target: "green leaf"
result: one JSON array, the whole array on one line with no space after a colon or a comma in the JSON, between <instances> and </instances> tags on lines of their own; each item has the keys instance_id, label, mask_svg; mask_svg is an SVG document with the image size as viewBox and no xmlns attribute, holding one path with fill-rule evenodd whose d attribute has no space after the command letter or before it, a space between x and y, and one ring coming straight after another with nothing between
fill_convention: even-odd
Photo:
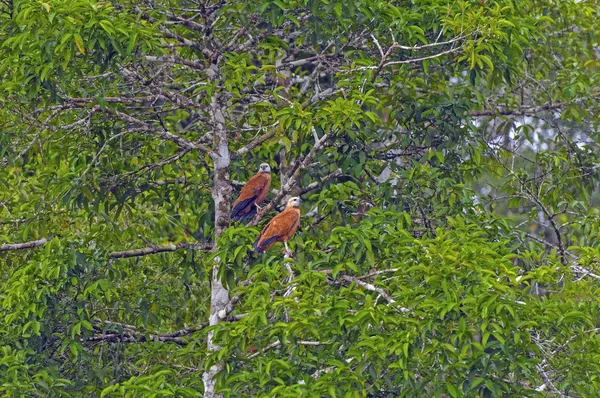
<instances>
[{"instance_id":1,"label":"green leaf","mask_svg":"<svg viewBox=\"0 0 600 398\"><path fill-rule=\"evenodd\" d=\"M74 40L77 47L81 54L85 54L85 53L84 43L82 37L78 33L74 33L76 34L73 34Z\"/></svg>"},{"instance_id":2,"label":"green leaf","mask_svg":"<svg viewBox=\"0 0 600 398\"><path fill-rule=\"evenodd\" d=\"M286 6L285 5L282 1L278 0L274 0L271 2L280 8L280 9L284 11L286 10Z\"/></svg>"},{"instance_id":3,"label":"green leaf","mask_svg":"<svg viewBox=\"0 0 600 398\"><path fill-rule=\"evenodd\" d=\"M453 385L449 383L447 383L446 386L448 391L452 397L459 397L459 393L456 387Z\"/></svg>"}]
</instances>

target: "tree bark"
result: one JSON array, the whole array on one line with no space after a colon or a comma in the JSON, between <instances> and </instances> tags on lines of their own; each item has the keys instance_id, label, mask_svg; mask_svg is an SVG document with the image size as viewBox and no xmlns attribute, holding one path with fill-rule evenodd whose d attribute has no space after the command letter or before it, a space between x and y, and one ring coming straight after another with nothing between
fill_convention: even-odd
<instances>
[{"instance_id":1,"label":"tree bark","mask_svg":"<svg viewBox=\"0 0 600 398\"><path fill-rule=\"evenodd\" d=\"M210 109L211 116L214 126L214 149L216 153L213 157L214 169L214 177L212 195L215 207L215 242L213 251L217 248L216 240L229 225L230 219L230 208L232 189L229 182L231 157L229 151L225 117L217 92L212 97ZM228 289L223 286L219 279L218 274L220 263L220 259L216 256L211 279L211 300L209 320L209 326L217 325L221 318L226 317L230 301ZM223 361L211 366L209 370L203 373L204 393L205 398L223 397L215 392L216 381L215 377L224 367ZM217 351L222 348L213 342L214 333L210 331L207 337L207 345L208 351ZM210 76L215 81L218 77L218 69L214 64Z\"/></svg>"}]
</instances>

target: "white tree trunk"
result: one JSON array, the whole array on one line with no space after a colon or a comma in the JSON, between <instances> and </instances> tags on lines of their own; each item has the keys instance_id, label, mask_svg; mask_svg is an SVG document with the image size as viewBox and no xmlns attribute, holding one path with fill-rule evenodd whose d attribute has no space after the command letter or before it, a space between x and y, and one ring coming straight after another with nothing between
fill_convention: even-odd
<instances>
[{"instance_id":1,"label":"white tree trunk","mask_svg":"<svg viewBox=\"0 0 600 398\"><path fill-rule=\"evenodd\" d=\"M230 219L230 206L232 190L229 181L230 177L229 170L231 160L228 145L225 117L217 93L212 97L211 108L211 117L215 125L214 138L214 149L217 154L213 157L214 167L214 184L212 192L215 208L215 244L213 248L217 249L216 240L229 225ZM223 286L218 277L220 260L217 256L213 268L211 283L211 300L209 322L211 326L218 324L219 320L227 314L228 305L230 301L228 290ZM209 398L222 397L222 394L215 394L215 375L223 369L223 362L212 365L209 370L204 372L202 376L205 390L204 397ZM217 351L222 348L213 342L213 331L207 335L207 347L209 351Z\"/></svg>"}]
</instances>

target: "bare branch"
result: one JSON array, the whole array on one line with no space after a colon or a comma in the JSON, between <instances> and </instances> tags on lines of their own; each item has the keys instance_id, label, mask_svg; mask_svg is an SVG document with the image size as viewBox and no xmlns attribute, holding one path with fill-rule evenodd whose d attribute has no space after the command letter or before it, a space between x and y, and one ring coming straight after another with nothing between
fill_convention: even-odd
<instances>
[{"instance_id":1,"label":"bare branch","mask_svg":"<svg viewBox=\"0 0 600 398\"><path fill-rule=\"evenodd\" d=\"M186 59L174 56L145 56L145 60L152 62L173 64L176 65L183 65L196 70L204 71L207 67L205 65L199 62Z\"/></svg>"},{"instance_id":2,"label":"bare branch","mask_svg":"<svg viewBox=\"0 0 600 398\"><path fill-rule=\"evenodd\" d=\"M483 139L483 141L489 150L491 154L496 160L511 176L517 180L529 199L535 203L546 216L557 237L557 246L563 265L567 265L566 252L564 247L562 235L553 216L539 198L531 190L523 179L514 172L498 155L487 141Z\"/></svg>"},{"instance_id":3,"label":"bare branch","mask_svg":"<svg viewBox=\"0 0 600 398\"><path fill-rule=\"evenodd\" d=\"M160 97L154 96L139 96L137 97L103 97L103 101L107 103L112 103L135 104L141 104L153 101ZM73 98L68 98L68 101L75 103L82 103L89 104L98 102L98 98L80 97L75 97Z\"/></svg>"},{"instance_id":4,"label":"bare branch","mask_svg":"<svg viewBox=\"0 0 600 398\"><path fill-rule=\"evenodd\" d=\"M216 153L206 146L196 142L196 143L191 142L170 132L156 127L150 124L126 114L116 110L115 109L114 114L124 121L131 123L146 131L152 132L166 140L174 142L182 148L195 149L199 150L209 155L213 159L218 156ZM106 108L105 110L109 113L114 113Z\"/></svg>"},{"instance_id":5,"label":"bare branch","mask_svg":"<svg viewBox=\"0 0 600 398\"><path fill-rule=\"evenodd\" d=\"M418 46L417 45L413 46L407 46L399 45L398 43L394 43L389 49L399 49L411 51L417 51L428 48L432 47L441 46L454 43L464 39L467 35L461 35L453 38L447 41L430 43Z\"/></svg>"},{"instance_id":6,"label":"bare branch","mask_svg":"<svg viewBox=\"0 0 600 398\"><path fill-rule=\"evenodd\" d=\"M276 340L276 341L270 344L261 350L256 352L249 356L248 355L248 359L252 359L275 348L280 346L281 345L281 341L280 340ZM331 344L330 342L312 341L297 341L296 344L300 345L313 346L326 345ZM289 341L286 343L290 343Z\"/></svg>"},{"instance_id":7,"label":"bare branch","mask_svg":"<svg viewBox=\"0 0 600 398\"><path fill-rule=\"evenodd\" d=\"M461 50L461 47L457 47L444 51L428 56L398 61L392 61L388 62L383 65L384 68L389 66L403 64L407 64L418 63L426 60L433 59Z\"/></svg>"},{"instance_id":8,"label":"bare branch","mask_svg":"<svg viewBox=\"0 0 600 398\"><path fill-rule=\"evenodd\" d=\"M278 340L273 343L270 344L261 350L256 352L248 357L248 359L252 359L262 354L267 352L272 349L277 347L281 344L280 340Z\"/></svg>"},{"instance_id":9,"label":"bare branch","mask_svg":"<svg viewBox=\"0 0 600 398\"><path fill-rule=\"evenodd\" d=\"M360 67L353 69L349 69L345 71L339 71L345 73L351 73L369 70L380 70L387 67L395 65L408 64L412 64L419 63L423 61L438 58L442 56L456 52L462 49L462 47L456 47L432 55L416 58L410 58L405 60L393 61L385 62L379 65L375 66L368 66Z\"/></svg>"},{"instance_id":10,"label":"bare branch","mask_svg":"<svg viewBox=\"0 0 600 398\"><path fill-rule=\"evenodd\" d=\"M330 366L316 371L312 374L312 378L316 380L321 377L322 374L328 373L336 369L336 366ZM346 363L350 363L356 358L352 357L347 359L346 358Z\"/></svg>"},{"instance_id":11,"label":"bare branch","mask_svg":"<svg viewBox=\"0 0 600 398\"><path fill-rule=\"evenodd\" d=\"M38 240L21 243L15 244L4 244L0 246L0 252L3 251L7 251L20 250L34 248L41 246L48 242L46 238L43 238Z\"/></svg>"},{"instance_id":12,"label":"bare branch","mask_svg":"<svg viewBox=\"0 0 600 398\"><path fill-rule=\"evenodd\" d=\"M156 163L152 163L146 164L135 170L125 173L124 176L129 176L135 174L140 173L146 169L155 169L163 166L177 161L182 158L192 150L188 148L185 148L180 152L168 158Z\"/></svg>"},{"instance_id":13,"label":"bare branch","mask_svg":"<svg viewBox=\"0 0 600 398\"><path fill-rule=\"evenodd\" d=\"M525 236L530 239L547 246L553 248L558 250L556 251L560 251L560 248L553 244L547 241L533 235L529 233L525 233ZM579 257L570 252L565 250L565 254L575 259L579 259L577 258Z\"/></svg>"},{"instance_id":14,"label":"bare branch","mask_svg":"<svg viewBox=\"0 0 600 398\"><path fill-rule=\"evenodd\" d=\"M191 249L207 251L212 249L213 245L212 243L179 243L165 246L150 246L142 248L123 251L113 252L108 254L108 258L123 258L136 257L166 252L170 252L182 249Z\"/></svg>"},{"instance_id":15,"label":"bare branch","mask_svg":"<svg viewBox=\"0 0 600 398\"><path fill-rule=\"evenodd\" d=\"M365 282L360 279L365 279L372 276L386 272L398 271L396 270L389 270L383 270L378 272L374 272L363 276L352 276L344 274L338 275L342 282L344 282L347 284L355 283L360 286L367 290L372 291L377 293L386 300L389 304L393 304L397 302L387 293L383 289L376 286L372 284ZM406 313L412 311L408 308L402 307L398 307L394 306L394 308L403 313ZM332 278L328 278L328 283L333 284L340 284L340 281ZM330 274L333 272L330 270L325 270L321 271L318 271L326 274Z\"/></svg>"},{"instance_id":16,"label":"bare branch","mask_svg":"<svg viewBox=\"0 0 600 398\"><path fill-rule=\"evenodd\" d=\"M595 274L591 272L585 268L579 265L571 265L570 268L573 272L583 274L584 276L588 276L598 280L600 280L600 275Z\"/></svg>"},{"instance_id":17,"label":"bare branch","mask_svg":"<svg viewBox=\"0 0 600 398\"><path fill-rule=\"evenodd\" d=\"M497 116L520 115L533 115L543 111L550 110L556 110L561 109L573 104L572 102L564 101L566 102L550 103L537 106L525 107L518 109L492 109L476 111L470 112L469 115L474 117L485 116ZM600 93L597 93L590 96L591 99L600 99Z\"/></svg>"},{"instance_id":18,"label":"bare branch","mask_svg":"<svg viewBox=\"0 0 600 398\"><path fill-rule=\"evenodd\" d=\"M199 150L214 158L218 155L208 147L198 142L191 142L166 130L158 128L151 124L143 121L125 113L107 108L102 109L97 104L86 117L75 123L78 124L85 120L89 120L92 114L101 110L106 113L115 115L124 121L133 124L142 130L154 133L166 140L174 142L183 149ZM112 103L142 103L155 100L161 97L151 96L143 97L105 97L104 101ZM84 104L97 102L98 100L94 98L70 98L71 106L59 107L51 116L61 110L73 108L79 106L76 104ZM169 98L164 99L169 100Z\"/></svg>"},{"instance_id":19,"label":"bare branch","mask_svg":"<svg viewBox=\"0 0 600 398\"><path fill-rule=\"evenodd\" d=\"M45 128L51 128L49 122L55 117L60 114L60 112L64 110L73 108L73 105L69 104L65 104L65 105L55 108L49 116L44 120L46 121L41 122L41 126L32 141L17 155L13 161L17 160L26 154L40 137ZM91 116L98 110L92 109L85 117L75 122L68 126L64 126L64 128L71 128L77 125L83 124L90 120Z\"/></svg>"},{"instance_id":20,"label":"bare branch","mask_svg":"<svg viewBox=\"0 0 600 398\"><path fill-rule=\"evenodd\" d=\"M376 292L379 294L391 304L397 302L393 298L382 289L372 284L365 282L361 280L357 277L346 275L341 275L342 280L352 283L355 283L360 286L370 291Z\"/></svg>"},{"instance_id":21,"label":"bare branch","mask_svg":"<svg viewBox=\"0 0 600 398\"><path fill-rule=\"evenodd\" d=\"M556 394L560 397L565 397L557 388L552 381L547 373L543 368L541 365L536 365L536 369L537 369L539 374L544 381L544 384L536 388L535 387L535 391L541 392L545 391L548 387L549 386L553 391Z\"/></svg>"},{"instance_id":22,"label":"bare branch","mask_svg":"<svg viewBox=\"0 0 600 398\"><path fill-rule=\"evenodd\" d=\"M149 334L137 331L134 326L116 322L108 321L103 322L109 325L123 328L122 332L106 333L99 333L87 339L87 341L94 342L121 342L136 343L152 341L157 342L162 342L173 343L184 346L188 342L180 338L191 335L204 329L209 326L209 322L205 322L195 326L182 329L174 332L157 334ZM235 322L245 316L243 313L242 315L230 316L226 317L221 321L230 322Z\"/></svg>"},{"instance_id":23,"label":"bare branch","mask_svg":"<svg viewBox=\"0 0 600 398\"><path fill-rule=\"evenodd\" d=\"M162 335L146 335L139 333L124 332L123 334L113 333L97 334L87 339L88 342L115 342L138 343L149 342L149 341L174 343L183 346L184 346L188 343L177 337L170 337Z\"/></svg>"},{"instance_id":24,"label":"bare branch","mask_svg":"<svg viewBox=\"0 0 600 398\"><path fill-rule=\"evenodd\" d=\"M376 37L372 34L370 35L377 47L380 53L382 60L385 56L385 54L379 42Z\"/></svg>"},{"instance_id":25,"label":"bare branch","mask_svg":"<svg viewBox=\"0 0 600 398\"><path fill-rule=\"evenodd\" d=\"M323 178L322 177L320 181L316 181L311 183L301 190L300 195L301 196L307 193L312 190L319 188L321 186L327 181L331 179L336 178L342 175L341 169L338 169Z\"/></svg>"},{"instance_id":26,"label":"bare branch","mask_svg":"<svg viewBox=\"0 0 600 398\"><path fill-rule=\"evenodd\" d=\"M394 273L398 271L400 269L396 268L392 268L394 269L388 269L376 271L370 273L362 276L356 277L358 279L366 279L383 274L388 273Z\"/></svg>"},{"instance_id":27,"label":"bare branch","mask_svg":"<svg viewBox=\"0 0 600 398\"><path fill-rule=\"evenodd\" d=\"M277 67L278 70L285 69L289 67L293 67L302 66L313 62L319 59L319 56L311 56L313 57L304 58L288 62L283 63Z\"/></svg>"},{"instance_id":28,"label":"bare branch","mask_svg":"<svg viewBox=\"0 0 600 398\"><path fill-rule=\"evenodd\" d=\"M571 263L569 266L572 272L580 274L583 274L582 278L588 276L595 279L600 280L600 276L592 272L584 267L580 265ZM525 233L526 237L539 243L555 249L560 253L560 248L547 241L537 237L529 233ZM567 250L564 250L564 254L570 257L575 260L579 260L579 257Z\"/></svg>"},{"instance_id":29,"label":"bare branch","mask_svg":"<svg viewBox=\"0 0 600 398\"><path fill-rule=\"evenodd\" d=\"M199 45L199 44L191 41L179 35L174 33L167 28L163 26L158 26L158 29L162 31L168 38L174 39L185 45L195 49L201 52L209 58L213 56L213 52L208 49L207 47Z\"/></svg>"},{"instance_id":30,"label":"bare branch","mask_svg":"<svg viewBox=\"0 0 600 398\"><path fill-rule=\"evenodd\" d=\"M233 159L237 158L247 153L253 149L259 146L266 141L275 135L277 131L277 126L280 124L277 122L272 126L271 130L263 135L256 138L252 141L246 145L231 154Z\"/></svg>"}]
</instances>

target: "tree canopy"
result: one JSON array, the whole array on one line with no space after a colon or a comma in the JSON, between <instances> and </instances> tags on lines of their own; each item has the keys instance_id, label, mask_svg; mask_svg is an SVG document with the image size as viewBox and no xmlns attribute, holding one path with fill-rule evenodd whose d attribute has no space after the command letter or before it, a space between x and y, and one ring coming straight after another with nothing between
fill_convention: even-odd
<instances>
[{"instance_id":1,"label":"tree canopy","mask_svg":"<svg viewBox=\"0 0 600 398\"><path fill-rule=\"evenodd\" d=\"M267 396L398 397L596 396L600 394L600 231L598 183L600 158L600 7L593 1L523 0L390 1L370 0L160 0L134 1L56 0L2 0L0 12L0 396L215 397ZM259 256L250 249L259 232L292 195L303 198L300 228L289 243L295 256L284 255L281 243ZM247 225L230 221L231 204L262 162L272 168L271 191L263 207Z\"/></svg>"}]
</instances>

